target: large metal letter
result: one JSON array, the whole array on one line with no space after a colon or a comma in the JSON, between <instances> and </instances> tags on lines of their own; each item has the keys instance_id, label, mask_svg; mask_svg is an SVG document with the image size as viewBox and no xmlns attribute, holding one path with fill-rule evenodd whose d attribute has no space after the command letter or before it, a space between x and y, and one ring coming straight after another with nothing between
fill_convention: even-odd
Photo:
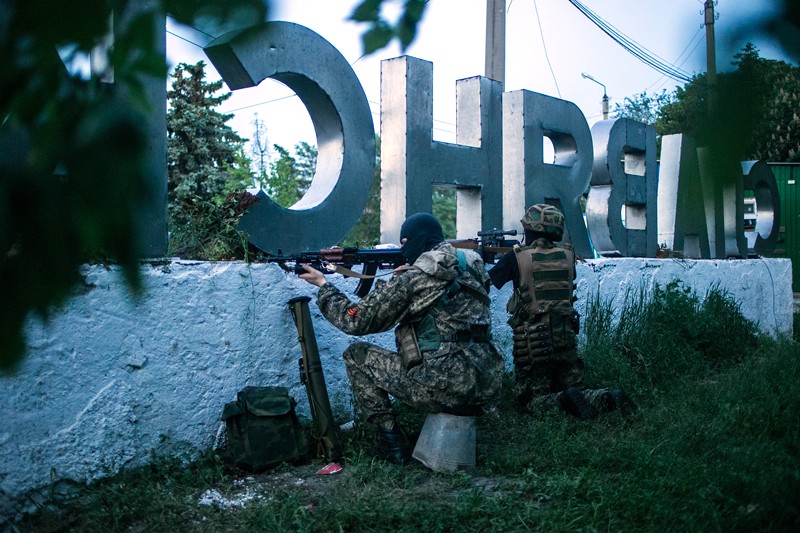
<instances>
[{"instance_id":1,"label":"large metal letter","mask_svg":"<svg viewBox=\"0 0 800 533\"><path fill-rule=\"evenodd\" d=\"M587 210L588 226L597 252L605 256L654 257L657 249L657 188L655 128L629 119L602 120L593 126L591 131L595 152Z\"/></svg>"},{"instance_id":2,"label":"large metal letter","mask_svg":"<svg viewBox=\"0 0 800 533\"><path fill-rule=\"evenodd\" d=\"M316 172L310 188L300 201L288 209L279 206L261 192L259 202L241 220L239 227L247 232L250 242L270 254L287 254L327 247L339 242L356 223L369 197L375 161L375 141L371 113L366 96L355 74L346 59L326 40L307 28L287 22L270 22L224 35L210 43L204 50L231 90L255 86L268 77L284 83L295 92L307 108L317 134L318 158Z\"/></svg>"},{"instance_id":3,"label":"large metal letter","mask_svg":"<svg viewBox=\"0 0 800 533\"><path fill-rule=\"evenodd\" d=\"M743 224L744 216L743 179L741 166L734 161L724 161L714 155L710 148L698 148L698 155L710 247L714 258L747 257L748 253Z\"/></svg>"},{"instance_id":4,"label":"large metal letter","mask_svg":"<svg viewBox=\"0 0 800 533\"><path fill-rule=\"evenodd\" d=\"M742 165L744 177L744 190L752 191L755 198L756 222L754 231L745 234L749 254L756 254L762 256L770 257L774 251L778 237L780 225L780 201L777 183L772 171L765 161L744 161Z\"/></svg>"},{"instance_id":5,"label":"large metal letter","mask_svg":"<svg viewBox=\"0 0 800 533\"><path fill-rule=\"evenodd\" d=\"M696 144L690 136L680 134L662 136L661 158L658 183L658 243L688 258L710 258L709 244L698 163Z\"/></svg>"},{"instance_id":6,"label":"large metal letter","mask_svg":"<svg viewBox=\"0 0 800 533\"><path fill-rule=\"evenodd\" d=\"M151 180L146 184L149 194L147 203L139 206L141 227L137 230L144 256L149 257L162 257L166 255L168 247L167 212L167 152L165 131L167 127L165 109L167 96L166 85L162 77L142 76L138 80L151 109L147 116L146 163ZM115 24L119 27L126 26L144 13L151 12L157 29L152 35L152 45L159 54L166 55L165 15L158 9L159 3L152 0L142 0L128 3L125 12L116 14Z\"/></svg>"},{"instance_id":7,"label":"large metal letter","mask_svg":"<svg viewBox=\"0 0 800 533\"><path fill-rule=\"evenodd\" d=\"M538 203L548 203L561 209L565 216L567 234L565 240L572 243L577 253L581 256L591 258L593 254L580 207L580 198L589 185L592 156L592 142L588 125L579 108L573 103L525 90L521 90L503 94L503 182L504 186L503 207L503 227L521 229L520 220L529 206ZM553 163L544 163L544 137L548 137L554 146L555 158Z\"/></svg>"},{"instance_id":8,"label":"large metal letter","mask_svg":"<svg viewBox=\"0 0 800 533\"><path fill-rule=\"evenodd\" d=\"M408 56L383 61L381 71L381 242L398 242L400 225L409 214L432 211L432 188L434 184L454 185L457 189L457 237L475 236L476 231L498 228L502 225L502 160L501 83L481 77L476 77L457 81L457 145L433 141L432 63Z\"/></svg>"}]
</instances>

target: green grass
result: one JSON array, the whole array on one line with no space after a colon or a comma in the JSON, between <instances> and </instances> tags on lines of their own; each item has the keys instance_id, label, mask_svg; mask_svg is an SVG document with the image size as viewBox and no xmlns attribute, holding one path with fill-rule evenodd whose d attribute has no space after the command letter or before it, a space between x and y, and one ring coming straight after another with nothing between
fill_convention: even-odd
<instances>
[{"instance_id":1,"label":"green grass","mask_svg":"<svg viewBox=\"0 0 800 533\"><path fill-rule=\"evenodd\" d=\"M651 301L632 299L618 322L612 319L608 305L592 302L586 326L592 340L583 347L592 385L623 386L641 406L633 418L611 412L592 422L574 420L556 411L535 416L517 414L507 393L499 413L479 418L476 470L451 474L434 473L417 463L402 468L371 460L363 454L372 436L361 429L344 434L344 473L328 477L313 475L323 461L299 467L285 465L253 477L225 465L212 453L189 465L159 457L150 465L85 488L75 500L55 504L13 526L20 531L646 531L797 531L800 524L800 349L794 339L760 339L726 295L715 289L701 299L676 285L658 290ZM211 488L231 497L244 492L243 484L260 497L243 506L227 509L198 504L200 495ZM400 418L407 427L419 426L423 416L404 409Z\"/></svg>"}]
</instances>

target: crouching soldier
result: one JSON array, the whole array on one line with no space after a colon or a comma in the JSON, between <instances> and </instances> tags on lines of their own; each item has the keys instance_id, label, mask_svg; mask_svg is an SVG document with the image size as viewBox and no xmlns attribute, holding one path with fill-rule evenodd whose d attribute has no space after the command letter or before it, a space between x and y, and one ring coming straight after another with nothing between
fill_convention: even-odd
<instances>
[{"instance_id":1,"label":"crouching soldier","mask_svg":"<svg viewBox=\"0 0 800 533\"><path fill-rule=\"evenodd\" d=\"M528 209L521 221L525 234L525 247L515 246L513 252L506 253L489 272L492 284L499 289L511 280L515 289L506 307L510 315L508 322L513 330L513 353L515 373L514 395L520 409L530 412L556 407L578 418L587 419L595 418L599 412L621 409L627 412L634 412L637 406L623 391L604 389L589 390L584 388L584 362L577 350L578 317L573 308L575 269L575 256L569 244L554 244L562 239L564 230L564 216L556 207L545 204L536 204Z\"/></svg>"},{"instance_id":2,"label":"crouching soldier","mask_svg":"<svg viewBox=\"0 0 800 533\"><path fill-rule=\"evenodd\" d=\"M396 463L404 463L411 457L412 447L396 420L389 396L418 410L429 413L442 412L459 415L475 415L492 410L499 401L504 365L503 358L491 342L490 301L485 288L489 279L481 257L475 252L456 249L444 240L440 224L431 214L420 213L409 217L401 227L401 252L408 265L398 270L390 281L377 284L374 290L358 302L354 302L325 279L323 274L307 265L301 278L318 287L317 304L324 316L335 326L347 334L362 335L386 331L396 326L398 352L365 342L355 342L343 354L352 390L357 421L375 423L378 439L371 455Z\"/></svg>"}]
</instances>

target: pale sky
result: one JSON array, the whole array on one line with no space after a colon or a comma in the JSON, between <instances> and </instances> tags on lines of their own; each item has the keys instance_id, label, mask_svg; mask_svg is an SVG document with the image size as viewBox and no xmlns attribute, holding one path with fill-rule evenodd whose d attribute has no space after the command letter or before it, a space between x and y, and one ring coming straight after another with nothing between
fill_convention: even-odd
<instances>
[{"instance_id":1,"label":"pale sky","mask_svg":"<svg viewBox=\"0 0 800 533\"><path fill-rule=\"evenodd\" d=\"M507 0L506 59L505 91L526 89L573 102L581 109L590 125L601 119L602 86L580 76L584 71L606 86L612 112L615 104L646 90L650 95L665 89L669 92L684 84L664 76L623 49L567 0ZM455 142L455 80L484 74L486 0L430 0L416 40L404 53L433 63L434 84L434 140ZM706 43L703 25L703 0L582 0L583 4L637 45L669 64L692 75L706 71ZM270 18L299 24L314 30L337 48L353 67L362 84L373 113L375 131L379 133L380 87L380 61L403 55L396 44L363 58L360 38L366 26L346 21L356 2L352 0L273 0ZM267 79L257 87L234 91L233 95L218 111L236 114L229 124L246 138L252 137L254 113L266 123L269 142L291 150L299 140L317 144L310 118L298 98L282 84ZM730 70L734 55L748 40L757 45L763 58L789 60L768 37L756 34L752 28L774 9L775 0L719 0L715 8L718 15L715 25L717 70ZM167 46L170 63L208 61L201 49L185 40L204 46L211 37L168 20ZM208 79L220 79L209 64ZM399 1L392 1L388 8L401 5Z\"/></svg>"}]
</instances>

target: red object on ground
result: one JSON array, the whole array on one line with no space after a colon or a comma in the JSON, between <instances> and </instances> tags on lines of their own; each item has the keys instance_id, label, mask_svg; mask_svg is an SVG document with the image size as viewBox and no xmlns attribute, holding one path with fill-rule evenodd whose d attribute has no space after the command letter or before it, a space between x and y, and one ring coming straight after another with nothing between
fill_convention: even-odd
<instances>
[{"instance_id":1,"label":"red object on ground","mask_svg":"<svg viewBox=\"0 0 800 533\"><path fill-rule=\"evenodd\" d=\"M316 472L317 475L330 475L338 473L343 470L339 464L335 463L331 463Z\"/></svg>"}]
</instances>

